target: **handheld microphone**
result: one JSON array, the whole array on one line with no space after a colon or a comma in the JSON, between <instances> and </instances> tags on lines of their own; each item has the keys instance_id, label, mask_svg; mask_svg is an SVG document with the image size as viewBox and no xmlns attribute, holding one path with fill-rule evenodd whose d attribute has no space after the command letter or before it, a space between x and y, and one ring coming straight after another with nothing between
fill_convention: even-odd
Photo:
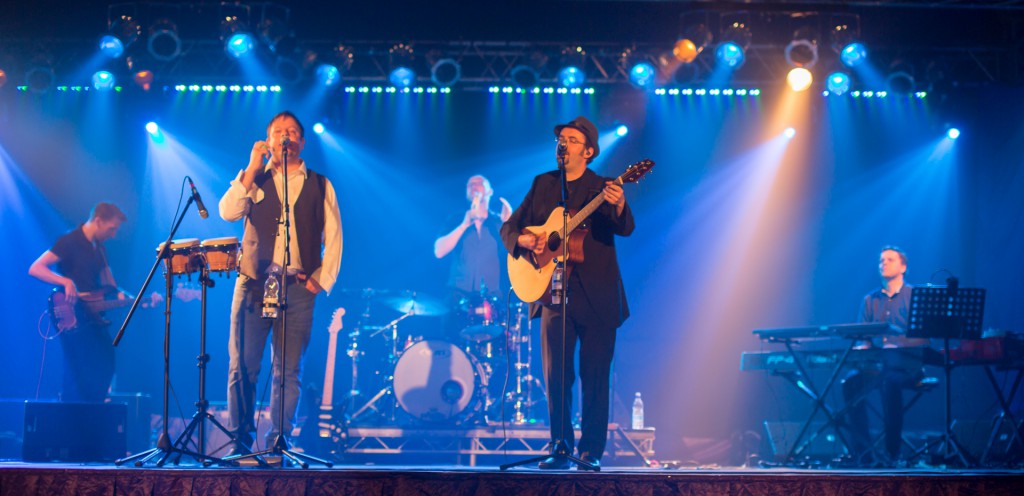
<instances>
[{"instance_id":1,"label":"handheld microphone","mask_svg":"<svg viewBox=\"0 0 1024 496\"><path fill-rule=\"evenodd\" d=\"M203 220L209 217L208 211L203 203L201 198L191 178L186 176L190 186L192 196L198 208L199 215Z\"/></svg>"}]
</instances>

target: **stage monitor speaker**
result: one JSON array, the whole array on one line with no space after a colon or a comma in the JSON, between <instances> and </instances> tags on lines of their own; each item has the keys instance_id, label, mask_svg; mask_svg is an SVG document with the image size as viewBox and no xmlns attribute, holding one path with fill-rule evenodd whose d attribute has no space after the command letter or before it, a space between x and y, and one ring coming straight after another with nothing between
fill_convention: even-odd
<instances>
[{"instance_id":1,"label":"stage monitor speaker","mask_svg":"<svg viewBox=\"0 0 1024 496\"><path fill-rule=\"evenodd\" d=\"M779 462L784 462L803 426L803 422L779 422L765 421L764 423L769 459ZM819 460L830 460L845 453L842 443L837 438L832 429L827 429L814 439L814 441L799 454L797 458L807 458ZM823 426L824 422L817 422L811 424L801 442L805 442L811 435Z\"/></svg>"},{"instance_id":2,"label":"stage monitor speaker","mask_svg":"<svg viewBox=\"0 0 1024 496\"><path fill-rule=\"evenodd\" d=\"M132 454L143 452L153 447L154 437L152 422L154 412L152 399L150 395L139 393L111 393L106 400L107 403L121 403L126 405L127 417L127 444L128 452Z\"/></svg>"},{"instance_id":3,"label":"stage monitor speaker","mask_svg":"<svg viewBox=\"0 0 1024 496\"><path fill-rule=\"evenodd\" d=\"M107 462L116 460L126 455L126 405L118 403L63 403L30 401L25 403L25 416L22 457L26 461Z\"/></svg>"}]
</instances>

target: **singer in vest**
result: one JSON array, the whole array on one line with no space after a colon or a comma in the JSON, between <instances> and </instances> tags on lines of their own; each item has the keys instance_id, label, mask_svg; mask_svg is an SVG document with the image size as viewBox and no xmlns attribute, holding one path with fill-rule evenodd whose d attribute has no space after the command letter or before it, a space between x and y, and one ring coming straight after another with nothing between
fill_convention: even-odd
<instances>
[{"instance_id":1,"label":"singer in vest","mask_svg":"<svg viewBox=\"0 0 1024 496\"><path fill-rule=\"evenodd\" d=\"M571 420L572 389L576 374L573 359L578 341L582 398L581 437L578 444L579 458L592 465L598 465L606 446L609 408L609 380L617 329L629 315L614 242L615 236L629 236L634 229L634 219L621 187L593 172L587 166L599 155L598 130L583 116L572 121L554 128L557 144L556 159L563 158L568 191L566 207L574 212L599 195L606 200L580 227L588 230L583 239L584 262L572 266L565 284L568 300L564 347L563 346L561 305L543 305L540 311L541 321L543 367L547 387L552 441L563 440L571 453L574 442L574 433ZM524 233L524 228L543 225L561 198L561 171L555 170L536 176L524 200L502 227L501 234L506 249L515 257L528 256L530 251L541 253L548 233ZM550 458L539 464L540 469L567 469L568 459ZM538 304L531 307L531 317L536 317Z\"/></svg>"},{"instance_id":2,"label":"singer in vest","mask_svg":"<svg viewBox=\"0 0 1024 496\"><path fill-rule=\"evenodd\" d=\"M256 141L251 150L248 165L231 184L219 203L220 216L228 221L244 220L242 251L232 304L229 342L228 425L236 442L232 454L245 453L252 444L256 430L254 422L256 384L268 335L272 336L273 380L270 406L272 426L265 439L268 445L278 436L277 426L282 425L286 436L292 431L299 398L302 361L310 339L315 296L322 291L330 292L336 282L342 251L342 234L339 210L334 188L327 178L307 168L300 155L304 147L304 128L293 113L282 112L269 121L266 140ZM287 329L282 329L280 318L263 318L265 285L268 273L284 273L284 289L287 293ZM285 264L284 177L285 169L288 176L288 195L290 206L290 263ZM285 364L285 391L282 399L280 388L280 344L287 338ZM284 401L285 418L279 423L280 401Z\"/></svg>"}]
</instances>

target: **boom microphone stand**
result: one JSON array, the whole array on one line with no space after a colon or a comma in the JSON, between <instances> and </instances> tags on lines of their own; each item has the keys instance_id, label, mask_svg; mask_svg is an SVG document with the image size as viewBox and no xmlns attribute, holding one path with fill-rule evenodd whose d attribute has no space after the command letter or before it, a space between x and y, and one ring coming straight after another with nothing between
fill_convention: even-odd
<instances>
[{"instance_id":1,"label":"boom microphone stand","mask_svg":"<svg viewBox=\"0 0 1024 496\"><path fill-rule=\"evenodd\" d=\"M136 467L140 467L150 460L158 456L163 455L156 464L159 467L163 466L171 455L177 454L176 464L182 454L186 454L200 461L205 458L210 458L202 454L179 448L172 444L168 430L168 423L170 347L171 285L170 248L173 238L185 216L189 208L195 200L195 196L191 195L174 224L138 294L144 294L156 271L161 261L167 260L165 276L167 297L165 301L164 344L164 364L162 429L155 448L124 458L115 461L115 465L121 465L133 460ZM140 301L138 297L133 303L122 325L113 342L113 346L117 346Z\"/></svg>"},{"instance_id":2,"label":"boom microphone stand","mask_svg":"<svg viewBox=\"0 0 1024 496\"><path fill-rule=\"evenodd\" d=\"M500 470L505 470L512 467L535 463L552 457L557 461L572 461L580 469L600 471L600 467L592 465L572 455L565 438L564 426L561 421L565 416L565 392L567 360L572 360L574 353L567 353L567 339L566 335L567 323L568 280L567 265L569 255L568 241L566 237L568 231L569 213L567 206L568 195L566 163L567 159L565 148L559 143L558 150L559 165L561 184L561 198L558 204L562 209L563 221L562 225L561 238L562 258L557 263L554 273L554 278L561 276L561 323L562 327L561 368L562 379L560 391L558 419L560 437L553 440L551 444L551 452L547 455L543 455L500 466ZM552 296L555 297L554 292L554 284L552 284ZM571 420L568 429L573 429ZM557 421L551 418L553 424Z\"/></svg>"},{"instance_id":3,"label":"boom microphone stand","mask_svg":"<svg viewBox=\"0 0 1024 496\"><path fill-rule=\"evenodd\" d=\"M284 138L281 144L283 159L282 167L283 185L282 200L283 204L284 245L282 270L280 274L279 315L279 321L281 328L281 344L279 366L280 379L278 384L280 395L277 428L278 434L272 446L264 450L237 457L229 457L224 460L233 461L254 458L263 466L270 466L265 459L268 454L280 457L282 468L286 458L305 469L309 467L307 460L316 463L331 467L334 463L303 453L292 451L289 447L283 425L285 416L285 397L287 334L287 319L288 303L287 270L290 265L290 229L291 225L290 216L290 205L288 179L288 147L291 142L289 138ZM270 273L269 277L278 277Z\"/></svg>"}]
</instances>

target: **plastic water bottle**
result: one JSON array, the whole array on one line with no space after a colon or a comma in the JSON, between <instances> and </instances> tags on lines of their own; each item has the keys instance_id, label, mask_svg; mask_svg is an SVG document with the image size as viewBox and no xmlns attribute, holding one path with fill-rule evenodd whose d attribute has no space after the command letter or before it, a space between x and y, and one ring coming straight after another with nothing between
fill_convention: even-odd
<instances>
[{"instance_id":1,"label":"plastic water bottle","mask_svg":"<svg viewBox=\"0 0 1024 496\"><path fill-rule=\"evenodd\" d=\"M556 263L554 271L552 275L551 288L551 294L552 304L560 304L564 296L564 265L561 263Z\"/></svg>"},{"instance_id":2,"label":"plastic water bottle","mask_svg":"<svg viewBox=\"0 0 1024 496\"><path fill-rule=\"evenodd\" d=\"M640 392L636 392L633 404L631 422L632 420L632 430L644 429L644 406Z\"/></svg>"},{"instance_id":3,"label":"plastic water bottle","mask_svg":"<svg viewBox=\"0 0 1024 496\"><path fill-rule=\"evenodd\" d=\"M271 269L267 277L264 287L263 307L262 318L273 319L278 318L279 298L281 286L280 275L280 269L275 264Z\"/></svg>"}]
</instances>

